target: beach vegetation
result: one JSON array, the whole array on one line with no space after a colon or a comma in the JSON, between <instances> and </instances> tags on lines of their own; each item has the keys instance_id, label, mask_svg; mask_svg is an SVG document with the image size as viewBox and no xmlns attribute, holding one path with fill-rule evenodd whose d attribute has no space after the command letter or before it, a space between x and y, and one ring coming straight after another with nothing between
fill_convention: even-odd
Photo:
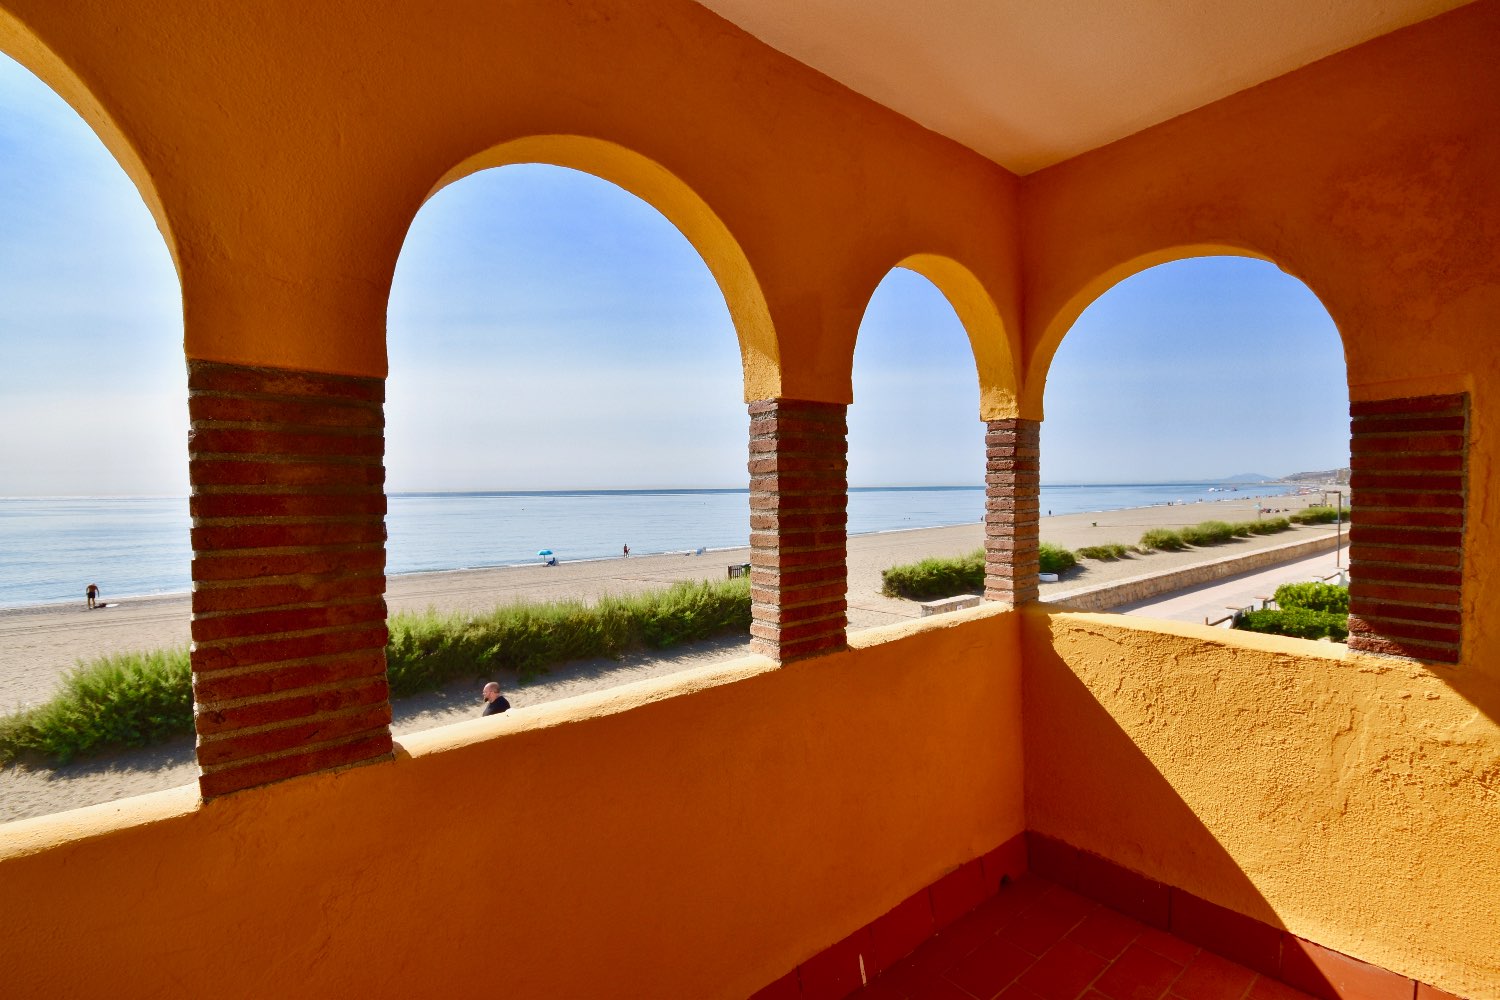
<instances>
[{"instance_id":1,"label":"beach vegetation","mask_svg":"<svg viewBox=\"0 0 1500 1000\"><path fill-rule=\"evenodd\" d=\"M888 568L882 572L882 591L886 596L920 600L932 600L982 591L985 577L985 553L982 547L960 556L927 558L914 563L902 564Z\"/></svg>"},{"instance_id":2,"label":"beach vegetation","mask_svg":"<svg viewBox=\"0 0 1500 1000\"><path fill-rule=\"evenodd\" d=\"M1348 615L1297 607L1246 611L1237 617L1234 627L1238 629L1309 639L1327 638L1339 642L1346 641L1348 633Z\"/></svg>"},{"instance_id":3,"label":"beach vegetation","mask_svg":"<svg viewBox=\"0 0 1500 1000\"><path fill-rule=\"evenodd\" d=\"M439 687L451 681L510 669L524 682L540 676L549 665L579 659L617 656L633 648L664 649L686 642L749 629L751 613L749 579L744 577L723 581L679 582L666 589L633 595L600 598L597 602L569 601L507 604L483 614L421 612L392 616L386 660L392 696L399 697Z\"/></svg>"},{"instance_id":4,"label":"beach vegetation","mask_svg":"<svg viewBox=\"0 0 1500 1000\"><path fill-rule=\"evenodd\" d=\"M661 649L722 634L748 633L751 614L748 578L721 581L680 582L666 589L621 597L606 597L591 605L580 601L509 604L480 615L426 613L393 615L387 652L388 679L393 697L402 697L458 680L514 670L523 682L537 677L550 665L575 659L617 655L636 648ZM82 664L65 677L58 693L44 704L0 717L0 764L35 755L60 763L115 747L139 747L194 733L191 674L188 648L112 655Z\"/></svg>"},{"instance_id":5,"label":"beach vegetation","mask_svg":"<svg viewBox=\"0 0 1500 1000\"><path fill-rule=\"evenodd\" d=\"M1140 550L1181 551L1190 546L1207 546L1223 544L1242 537L1271 534L1289 530L1293 525L1286 516L1255 521L1240 522L1232 524L1215 520L1207 521L1177 529L1158 528L1149 530L1142 535L1139 545Z\"/></svg>"},{"instance_id":6,"label":"beach vegetation","mask_svg":"<svg viewBox=\"0 0 1500 1000\"><path fill-rule=\"evenodd\" d=\"M1347 587L1319 581L1283 584L1278 587L1273 598L1276 604L1283 609L1298 608L1344 615L1349 614L1349 591Z\"/></svg>"},{"instance_id":7,"label":"beach vegetation","mask_svg":"<svg viewBox=\"0 0 1500 1000\"><path fill-rule=\"evenodd\" d=\"M1331 524L1340 520L1340 511L1332 506L1314 505L1292 513L1289 517L1291 522L1304 525ZM1349 521L1349 511L1342 511L1342 520Z\"/></svg>"},{"instance_id":8,"label":"beach vegetation","mask_svg":"<svg viewBox=\"0 0 1500 1000\"><path fill-rule=\"evenodd\" d=\"M1166 551L1180 551L1186 548L1187 544L1177 530L1162 528L1157 528L1146 531L1141 537L1139 544L1141 548L1149 550Z\"/></svg>"},{"instance_id":9,"label":"beach vegetation","mask_svg":"<svg viewBox=\"0 0 1500 1000\"><path fill-rule=\"evenodd\" d=\"M1180 528L1178 534L1185 543L1195 546L1203 546L1224 544L1233 540L1234 536L1232 526L1224 521L1211 520Z\"/></svg>"},{"instance_id":10,"label":"beach vegetation","mask_svg":"<svg viewBox=\"0 0 1500 1000\"><path fill-rule=\"evenodd\" d=\"M107 749L145 746L194 732L191 677L188 648L109 655L80 665L64 676L58 692L44 704L0 718L0 764L24 755L35 754L63 763Z\"/></svg>"},{"instance_id":11,"label":"beach vegetation","mask_svg":"<svg viewBox=\"0 0 1500 1000\"><path fill-rule=\"evenodd\" d=\"M1077 558L1073 552L1061 546L1046 542L1040 542L1038 551L1040 571L1044 573L1060 574L1076 566Z\"/></svg>"},{"instance_id":12,"label":"beach vegetation","mask_svg":"<svg viewBox=\"0 0 1500 1000\"><path fill-rule=\"evenodd\" d=\"M1112 543L1108 544L1093 545L1081 547L1075 550L1075 555L1082 558L1104 561L1112 561L1124 558L1130 553L1131 549L1123 544Z\"/></svg>"}]
</instances>

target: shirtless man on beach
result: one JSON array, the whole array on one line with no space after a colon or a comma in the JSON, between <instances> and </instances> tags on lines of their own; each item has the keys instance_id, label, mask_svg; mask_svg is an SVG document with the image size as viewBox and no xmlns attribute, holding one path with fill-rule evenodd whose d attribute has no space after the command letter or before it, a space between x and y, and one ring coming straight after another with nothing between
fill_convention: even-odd
<instances>
[{"instance_id":1,"label":"shirtless man on beach","mask_svg":"<svg viewBox=\"0 0 1500 1000\"><path fill-rule=\"evenodd\" d=\"M97 600L99 593L99 588L96 583L91 583L86 587L87 609L95 609Z\"/></svg>"}]
</instances>

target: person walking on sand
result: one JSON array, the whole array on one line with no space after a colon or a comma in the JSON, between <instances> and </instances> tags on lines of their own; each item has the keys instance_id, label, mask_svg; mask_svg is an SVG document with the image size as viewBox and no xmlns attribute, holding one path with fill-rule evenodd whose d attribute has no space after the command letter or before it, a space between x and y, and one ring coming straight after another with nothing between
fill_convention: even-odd
<instances>
[{"instance_id":1,"label":"person walking on sand","mask_svg":"<svg viewBox=\"0 0 1500 1000\"><path fill-rule=\"evenodd\" d=\"M99 586L95 583L90 583L86 589L87 609L95 609L97 605L97 599L99 595Z\"/></svg>"},{"instance_id":2,"label":"person walking on sand","mask_svg":"<svg viewBox=\"0 0 1500 1000\"><path fill-rule=\"evenodd\" d=\"M628 558L630 554L630 550L628 544L623 545L623 556Z\"/></svg>"},{"instance_id":3,"label":"person walking on sand","mask_svg":"<svg viewBox=\"0 0 1500 1000\"><path fill-rule=\"evenodd\" d=\"M509 702L503 695L499 684L495 682L489 682L484 685L482 692L482 699L487 703L482 713L482 717L503 713L511 707Z\"/></svg>"}]
</instances>

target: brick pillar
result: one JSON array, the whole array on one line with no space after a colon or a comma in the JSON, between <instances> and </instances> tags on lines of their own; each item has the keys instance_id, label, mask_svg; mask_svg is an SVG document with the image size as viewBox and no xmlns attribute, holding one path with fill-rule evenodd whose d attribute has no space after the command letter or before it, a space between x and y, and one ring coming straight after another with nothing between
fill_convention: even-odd
<instances>
[{"instance_id":1,"label":"brick pillar","mask_svg":"<svg viewBox=\"0 0 1500 1000\"><path fill-rule=\"evenodd\" d=\"M846 647L847 573L846 556L847 456L845 405L783 399L750 403L750 490L752 613L752 650L784 661Z\"/></svg>"},{"instance_id":2,"label":"brick pillar","mask_svg":"<svg viewBox=\"0 0 1500 1000\"><path fill-rule=\"evenodd\" d=\"M1351 402L1352 519L1350 534L1350 649L1456 664L1461 653L1463 548L1467 489L1468 395L1450 395Z\"/></svg>"},{"instance_id":3,"label":"brick pillar","mask_svg":"<svg viewBox=\"0 0 1500 1000\"><path fill-rule=\"evenodd\" d=\"M1021 605L1038 599L1039 491L1039 421L1016 418L988 421L986 440L986 564L985 599Z\"/></svg>"},{"instance_id":4,"label":"brick pillar","mask_svg":"<svg viewBox=\"0 0 1500 1000\"><path fill-rule=\"evenodd\" d=\"M391 753L390 710L385 670L383 380L198 362L189 362L190 460L193 567L192 666L201 793L206 798L294 776L384 757Z\"/></svg>"}]
</instances>

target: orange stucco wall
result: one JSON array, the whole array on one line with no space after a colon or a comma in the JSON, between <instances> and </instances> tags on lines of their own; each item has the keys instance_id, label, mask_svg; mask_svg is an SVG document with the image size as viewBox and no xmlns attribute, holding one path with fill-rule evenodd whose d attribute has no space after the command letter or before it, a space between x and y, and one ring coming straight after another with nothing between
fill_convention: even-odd
<instances>
[{"instance_id":1,"label":"orange stucco wall","mask_svg":"<svg viewBox=\"0 0 1500 1000\"><path fill-rule=\"evenodd\" d=\"M740 285L757 286L776 333L780 373L751 364L747 395L847 402L853 340L868 297L887 270L914 253L950 256L983 282L1018 338L1015 178L1000 167L811 71L687 0L521 0L504 4L459 0L435 9L344 0L309 5L288 0L225 7L186 0L150 0L128 5L92 0L2 0L0 45L109 128L100 133L133 170L172 237L183 285L187 352L194 358L366 375L383 375L386 299L396 259L413 215L439 182L494 147L531 136L578 136L611 143L661 166L731 232L750 272L726 280L729 264L711 258L743 337L757 327Z\"/></svg>"},{"instance_id":2,"label":"orange stucco wall","mask_svg":"<svg viewBox=\"0 0 1500 1000\"><path fill-rule=\"evenodd\" d=\"M1339 951L1475 1000L1500 998L1500 686L1462 671L1346 654L1341 647L1192 626L1036 608L1023 615L1027 827L1115 860L1137 871Z\"/></svg>"},{"instance_id":3,"label":"orange stucco wall","mask_svg":"<svg viewBox=\"0 0 1500 1000\"><path fill-rule=\"evenodd\" d=\"M1500 523L1486 499L1496 459L1500 245L1500 1L1482 0L1023 179L780 56L687 0L458 0L431 8L350 0L213 5L189 0L0 0L0 42L90 119L156 213L181 273L190 358L380 376L388 284L409 222L435 187L510 150L596 170L646 196L695 240L726 292L746 356L746 394L847 402L854 335L872 289L902 261L937 280L975 336L986 416L1038 416L1050 354L1084 305L1129 271L1190 252L1248 252L1274 259L1320 295L1344 336L1352 394L1361 398L1466 389L1473 394L1463 663L1442 672L1093 616L1028 614L1021 645L1014 617L986 609L901 632L868 633L851 652L778 669L757 661L695 675L687 689L646 686L409 739L401 760L254 790L201 807L187 790L0 829L1 967L16 994L214 992L228 995L394 993L491 986L497 962L516 995L744 996L942 873L1022 829L1020 663L1026 675L1026 820L1034 827L1319 942L1463 994L1498 997L1500 629L1493 614Z\"/></svg>"},{"instance_id":4,"label":"orange stucco wall","mask_svg":"<svg viewBox=\"0 0 1500 1000\"><path fill-rule=\"evenodd\" d=\"M756 658L404 738L397 761L287 782L199 805L191 788L0 827L0 950L8 996L372 996L479 995L502 982L506 996L743 998L958 865L1022 831L1020 683L1015 614L992 607L860 635L861 649L781 668Z\"/></svg>"}]
</instances>

